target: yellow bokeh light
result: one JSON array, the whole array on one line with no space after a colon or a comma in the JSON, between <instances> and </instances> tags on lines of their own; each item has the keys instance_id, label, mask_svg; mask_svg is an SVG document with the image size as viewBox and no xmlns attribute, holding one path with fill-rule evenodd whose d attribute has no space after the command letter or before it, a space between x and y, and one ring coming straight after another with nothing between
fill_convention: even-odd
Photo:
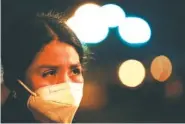
<instances>
[{"instance_id":1,"label":"yellow bokeh light","mask_svg":"<svg viewBox=\"0 0 185 124\"><path fill-rule=\"evenodd\" d=\"M123 62L120 67L118 72L119 78L124 85L130 87L135 87L141 84L143 81L145 77L145 69L142 63L136 60L128 60L124 62Z\"/></svg>"},{"instance_id":2,"label":"yellow bokeh light","mask_svg":"<svg viewBox=\"0 0 185 124\"><path fill-rule=\"evenodd\" d=\"M159 55L161 56L158 56L155 58L154 59L152 62L150 70L152 75L155 80L162 82L166 81L170 76L172 72L172 64L169 58L163 55Z\"/></svg>"}]
</instances>

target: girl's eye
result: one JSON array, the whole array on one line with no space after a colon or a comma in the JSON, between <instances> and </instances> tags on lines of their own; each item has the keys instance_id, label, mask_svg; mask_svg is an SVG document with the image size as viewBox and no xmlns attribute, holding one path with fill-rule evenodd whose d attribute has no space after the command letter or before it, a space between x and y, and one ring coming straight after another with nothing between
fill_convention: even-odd
<instances>
[{"instance_id":1,"label":"girl's eye","mask_svg":"<svg viewBox=\"0 0 185 124\"><path fill-rule=\"evenodd\" d=\"M54 76L56 75L57 71L55 70L48 70L50 71L45 71L42 75L43 77Z\"/></svg>"}]
</instances>

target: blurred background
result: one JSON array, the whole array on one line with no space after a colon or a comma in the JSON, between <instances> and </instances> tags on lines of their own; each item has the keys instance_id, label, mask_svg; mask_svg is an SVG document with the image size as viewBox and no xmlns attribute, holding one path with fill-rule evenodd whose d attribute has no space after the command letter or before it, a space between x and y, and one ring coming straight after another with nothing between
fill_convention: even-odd
<instances>
[{"instance_id":1,"label":"blurred background","mask_svg":"<svg viewBox=\"0 0 185 124\"><path fill-rule=\"evenodd\" d=\"M46 12L53 11L62 12L69 17L66 23L72 28L82 42L86 44L90 50L92 58L88 64L85 76L85 81L84 96L79 109L75 117L74 122L82 123L83 122L95 123L97 122L102 123L145 122L185 122L185 97L184 92L185 84L185 23L185 0L64 0L34 0L30 1L18 0L2 0L2 31L6 29L12 22L18 18L22 18L28 14L33 14L37 12ZM2 90L3 94L7 94L5 90Z\"/></svg>"}]
</instances>

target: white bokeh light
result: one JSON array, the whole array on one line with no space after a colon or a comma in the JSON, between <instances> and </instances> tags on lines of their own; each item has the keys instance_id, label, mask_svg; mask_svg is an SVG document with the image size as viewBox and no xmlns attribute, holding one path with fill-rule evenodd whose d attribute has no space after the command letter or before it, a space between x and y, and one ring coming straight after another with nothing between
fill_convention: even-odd
<instances>
[{"instance_id":1,"label":"white bokeh light","mask_svg":"<svg viewBox=\"0 0 185 124\"><path fill-rule=\"evenodd\" d=\"M120 25L121 22L122 24L125 18L125 14L126 15L122 8L115 4L107 4L101 7L101 12L104 22L105 23L110 27L118 27L116 26Z\"/></svg>"},{"instance_id":2,"label":"white bokeh light","mask_svg":"<svg viewBox=\"0 0 185 124\"><path fill-rule=\"evenodd\" d=\"M151 30L149 24L143 19L136 17L127 17L124 22L125 23L120 24L118 29L119 31L119 33L122 39L126 42L133 44L141 43L145 43L145 42L149 41L149 40L151 36Z\"/></svg>"},{"instance_id":3,"label":"white bokeh light","mask_svg":"<svg viewBox=\"0 0 185 124\"><path fill-rule=\"evenodd\" d=\"M75 10L74 16L82 16L82 17L91 15L95 16L97 12L98 10L99 12L99 9L101 6L97 4L91 3L88 3L84 4L80 6L79 5L79 9L78 7L76 11Z\"/></svg>"},{"instance_id":4,"label":"white bokeh light","mask_svg":"<svg viewBox=\"0 0 185 124\"><path fill-rule=\"evenodd\" d=\"M70 18L67 22L68 26L75 32L77 36L80 40L80 41L84 43L88 43L93 44L98 43L105 39L107 37L109 30L106 24L103 22L102 17L100 13L100 6L99 6L95 4L86 4L81 6L77 9L73 17Z\"/></svg>"}]
</instances>

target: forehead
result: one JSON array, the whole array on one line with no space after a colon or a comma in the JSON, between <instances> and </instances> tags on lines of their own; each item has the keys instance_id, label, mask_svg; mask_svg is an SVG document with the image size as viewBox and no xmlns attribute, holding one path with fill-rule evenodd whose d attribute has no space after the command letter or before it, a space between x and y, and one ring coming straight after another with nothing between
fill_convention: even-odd
<instances>
[{"instance_id":1,"label":"forehead","mask_svg":"<svg viewBox=\"0 0 185 124\"><path fill-rule=\"evenodd\" d=\"M39 52L35 58L34 63L34 64L41 65L46 64L55 65L70 64L74 64L79 63L79 56L77 52L74 47L68 44L63 42L57 41L53 40L55 41L52 41L48 44Z\"/></svg>"}]
</instances>

